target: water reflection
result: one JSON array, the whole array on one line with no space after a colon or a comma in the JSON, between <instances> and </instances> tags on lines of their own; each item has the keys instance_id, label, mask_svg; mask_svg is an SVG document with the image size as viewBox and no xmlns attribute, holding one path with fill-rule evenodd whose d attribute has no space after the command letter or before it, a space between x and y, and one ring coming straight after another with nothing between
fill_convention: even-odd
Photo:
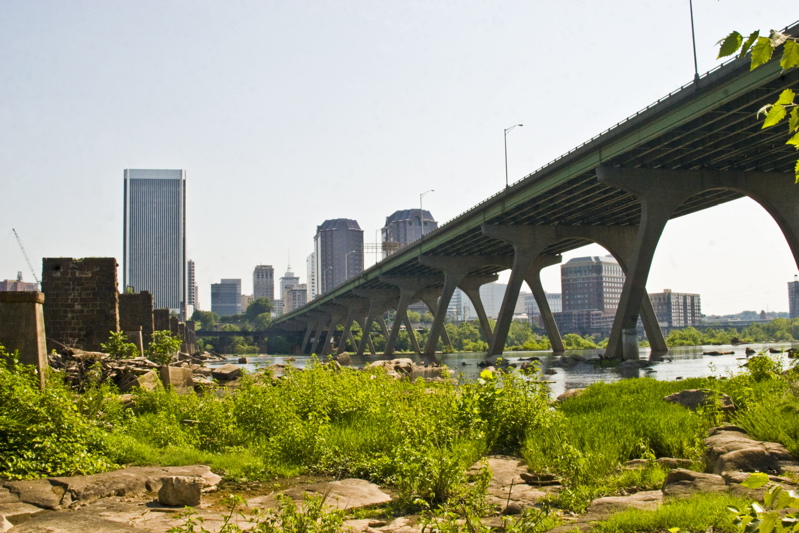
<instances>
[{"instance_id":1,"label":"water reflection","mask_svg":"<svg viewBox=\"0 0 799 533\"><path fill-rule=\"evenodd\" d=\"M693 377L725 376L737 373L747 357L746 352L747 347L759 352L771 348L786 349L792 347L790 343L727 346L673 347L665 354L652 354L648 348L641 348L639 364L622 364L616 367L602 367L595 364L603 350L568 350L561 356L554 356L551 351L529 352L505 352L502 359L519 367L526 361L537 358L541 367L541 379L549 382L552 397L556 396L568 389L586 387L593 383L617 381L624 378L649 377L661 380L674 380ZM414 354L397 354L393 357L410 358L419 364L428 365L435 363L448 366L465 381L476 380L482 368L477 365L485 360L485 352L438 354L434 357L427 357ZM267 365L283 365L290 364L302 368L311 362L311 356L275 356L247 357L248 363L241 366L251 371ZM363 367L366 363L386 359L381 355L367 355L360 357L351 354L352 367ZM239 355L220 362L210 363L210 367L237 361ZM705 355L704 352L732 352L721 355ZM787 354L777 355L787 362Z\"/></svg>"}]
</instances>

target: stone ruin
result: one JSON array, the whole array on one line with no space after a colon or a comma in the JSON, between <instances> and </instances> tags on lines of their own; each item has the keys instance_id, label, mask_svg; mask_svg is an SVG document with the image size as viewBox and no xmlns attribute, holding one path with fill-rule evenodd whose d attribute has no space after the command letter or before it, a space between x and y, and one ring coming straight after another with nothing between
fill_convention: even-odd
<instances>
[{"instance_id":1,"label":"stone ruin","mask_svg":"<svg viewBox=\"0 0 799 533\"><path fill-rule=\"evenodd\" d=\"M36 365L40 372L40 385L44 384L41 371L48 363L48 352L56 352L74 359L77 354L101 352L101 343L107 342L111 332L125 332L128 339L138 347L141 354L150 342L154 331L163 330L169 331L183 342L179 351L189 356L196 355L198 351L193 321L185 323L170 315L169 309L153 309L153 296L148 292L122 294L118 293L117 264L116 258L43 258L42 292L0 292L0 343L10 351L19 351L21 362Z\"/></svg>"}]
</instances>

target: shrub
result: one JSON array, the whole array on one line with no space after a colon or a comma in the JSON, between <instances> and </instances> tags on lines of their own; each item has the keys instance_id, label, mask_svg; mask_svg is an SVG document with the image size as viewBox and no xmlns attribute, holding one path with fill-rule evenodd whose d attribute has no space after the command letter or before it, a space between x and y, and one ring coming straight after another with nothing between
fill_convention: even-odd
<instances>
[{"instance_id":1,"label":"shrub","mask_svg":"<svg viewBox=\"0 0 799 533\"><path fill-rule=\"evenodd\" d=\"M147 349L147 357L152 361L159 364L168 364L177 354L181 345L181 340L176 338L168 331L153 331L152 340Z\"/></svg>"},{"instance_id":2,"label":"shrub","mask_svg":"<svg viewBox=\"0 0 799 533\"><path fill-rule=\"evenodd\" d=\"M101 344L101 350L115 359L122 359L133 358L141 355L136 345L129 342L124 332L110 332L109 342Z\"/></svg>"},{"instance_id":3,"label":"shrub","mask_svg":"<svg viewBox=\"0 0 799 533\"><path fill-rule=\"evenodd\" d=\"M107 446L105 433L82 414L72 400L72 394L56 375L49 375L47 387L40 390L35 366L18 364L15 356L8 354L0 345L0 478L20 479L93 473L103 471L114 466L107 456Z\"/></svg>"}]
</instances>

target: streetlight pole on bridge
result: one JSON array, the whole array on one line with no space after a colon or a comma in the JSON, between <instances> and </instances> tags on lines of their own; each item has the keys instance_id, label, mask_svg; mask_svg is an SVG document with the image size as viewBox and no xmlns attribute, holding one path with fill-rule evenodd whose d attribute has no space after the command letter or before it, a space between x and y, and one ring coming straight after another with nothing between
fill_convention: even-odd
<instances>
[{"instance_id":1,"label":"streetlight pole on bridge","mask_svg":"<svg viewBox=\"0 0 799 533\"><path fill-rule=\"evenodd\" d=\"M507 134L516 127L522 127L524 124L516 124L512 126L504 129L504 136L505 158L505 163L506 185L506 190L509 186L508 179L508 168L507 145Z\"/></svg>"}]
</instances>

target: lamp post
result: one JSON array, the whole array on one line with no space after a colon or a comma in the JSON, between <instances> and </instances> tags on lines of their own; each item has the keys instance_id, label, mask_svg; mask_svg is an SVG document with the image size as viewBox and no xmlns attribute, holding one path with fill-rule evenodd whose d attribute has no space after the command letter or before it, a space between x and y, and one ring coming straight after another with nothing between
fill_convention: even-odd
<instances>
[{"instance_id":1,"label":"lamp post","mask_svg":"<svg viewBox=\"0 0 799 533\"><path fill-rule=\"evenodd\" d=\"M507 134L516 127L522 127L524 124L516 124L512 126L504 129L504 137L505 159L505 163L506 185L506 190L509 186L508 179L508 169L507 146Z\"/></svg>"},{"instance_id":2,"label":"lamp post","mask_svg":"<svg viewBox=\"0 0 799 533\"><path fill-rule=\"evenodd\" d=\"M355 250L354 250L347 252L345 255L345 280L351 279L350 278L348 264L348 258L350 254L356 253L359 251Z\"/></svg>"},{"instance_id":3,"label":"lamp post","mask_svg":"<svg viewBox=\"0 0 799 533\"><path fill-rule=\"evenodd\" d=\"M322 273L322 289L321 294L325 294L329 290L327 282L328 281L327 274L328 271L332 271L333 267L329 266L324 269Z\"/></svg>"},{"instance_id":4,"label":"lamp post","mask_svg":"<svg viewBox=\"0 0 799 533\"><path fill-rule=\"evenodd\" d=\"M424 226L423 205L423 197L429 193L436 191L431 189L424 192L420 194L420 238L424 236Z\"/></svg>"}]
</instances>

